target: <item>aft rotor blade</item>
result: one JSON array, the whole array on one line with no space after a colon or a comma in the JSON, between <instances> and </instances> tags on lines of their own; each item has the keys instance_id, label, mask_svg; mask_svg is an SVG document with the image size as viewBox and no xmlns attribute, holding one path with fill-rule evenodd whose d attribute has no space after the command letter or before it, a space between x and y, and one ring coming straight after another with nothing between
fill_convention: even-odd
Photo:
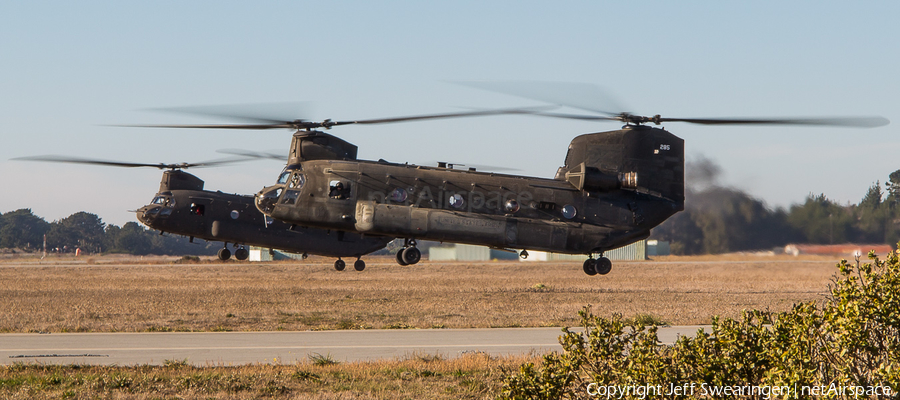
<instances>
[{"instance_id":1,"label":"aft rotor blade","mask_svg":"<svg viewBox=\"0 0 900 400\"><path fill-rule=\"evenodd\" d=\"M127 162L83 158L53 155L46 155L44 156L36 156L15 158L11 160L31 161L54 162L83 164L108 166L132 168L137 167L149 167L161 169L180 169L200 167L208 167L229 164L238 162L249 161L249 159L243 158L239 159L237 158L214 160L196 163L188 163L168 164L160 163L156 164Z\"/></svg>"},{"instance_id":2,"label":"aft rotor blade","mask_svg":"<svg viewBox=\"0 0 900 400\"><path fill-rule=\"evenodd\" d=\"M567 82L517 81L463 81L453 83L478 89L490 91L579 109L609 116L616 116L623 113L624 109L607 91L600 87L592 84Z\"/></svg>"},{"instance_id":3,"label":"aft rotor blade","mask_svg":"<svg viewBox=\"0 0 900 400\"><path fill-rule=\"evenodd\" d=\"M888 125L890 121L883 117L877 116L814 118L810 117L796 118L670 118L657 116L651 117L638 116L625 113L612 117L572 114L533 112L529 114L557 118L595 121L615 120L633 124L652 123L659 124L669 122L680 122L707 125L784 125L807 126L828 126L870 128Z\"/></svg>"},{"instance_id":4,"label":"aft rotor blade","mask_svg":"<svg viewBox=\"0 0 900 400\"><path fill-rule=\"evenodd\" d=\"M878 127L887 125L891 122L884 117L876 116L866 116L864 117L840 117L818 118L735 118L659 118L659 122L682 122L707 125L795 125L818 126L837 126L867 128Z\"/></svg>"}]
</instances>

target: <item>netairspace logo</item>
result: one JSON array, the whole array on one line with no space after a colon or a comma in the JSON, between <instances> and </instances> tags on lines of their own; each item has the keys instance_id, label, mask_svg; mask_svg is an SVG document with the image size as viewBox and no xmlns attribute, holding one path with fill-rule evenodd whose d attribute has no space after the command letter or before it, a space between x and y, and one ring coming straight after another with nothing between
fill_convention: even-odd
<instances>
[{"instance_id":1,"label":"netairspace logo","mask_svg":"<svg viewBox=\"0 0 900 400\"><path fill-rule=\"evenodd\" d=\"M785 386L751 385L712 385L705 383L686 383L678 385L672 383L668 387L661 385L603 385L596 383L590 383L586 389L588 395L598 398L613 399L633 398L644 399L664 396L673 397L711 397L715 398L745 396L756 396L764 399L779 398L796 398L806 396L817 396L832 397L837 396L866 397L889 397L899 394L887 386L841 386L836 384L812 386L803 385Z\"/></svg>"}]
</instances>

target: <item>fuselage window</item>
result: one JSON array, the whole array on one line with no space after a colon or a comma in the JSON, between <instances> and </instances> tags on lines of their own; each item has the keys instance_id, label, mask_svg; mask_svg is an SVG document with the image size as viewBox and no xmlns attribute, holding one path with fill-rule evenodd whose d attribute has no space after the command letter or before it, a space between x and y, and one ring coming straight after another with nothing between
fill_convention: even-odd
<instances>
[{"instance_id":1,"label":"fuselage window","mask_svg":"<svg viewBox=\"0 0 900 400\"><path fill-rule=\"evenodd\" d=\"M345 183L337 180L332 180L329 184L329 197L336 199L346 199L350 197L350 186L349 182Z\"/></svg>"},{"instance_id":2,"label":"fuselage window","mask_svg":"<svg viewBox=\"0 0 900 400\"><path fill-rule=\"evenodd\" d=\"M199 215L201 216L205 214L205 205L202 204L192 203L190 209L191 214Z\"/></svg>"},{"instance_id":3,"label":"fuselage window","mask_svg":"<svg viewBox=\"0 0 900 400\"><path fill-rule=\"evenodd\" d=\"M283 196L282 195L282 199L281 203L284 204L295 204L297 199L300 195L300 191L294 190L287 190Z\"/></svg>"},{"instance_id":4,"label":"fuselage window","mask_svg":"<svg viewBox=\"0 0 900 400\"><path fill-rule=\"evenodd\" d=\"M390 200L393 202L398 203L402 203L406 201L408 197L408 194L406 190L402 188L395 188L397 189L393 190L390 196Z\"/></svg>"}]
</instances>

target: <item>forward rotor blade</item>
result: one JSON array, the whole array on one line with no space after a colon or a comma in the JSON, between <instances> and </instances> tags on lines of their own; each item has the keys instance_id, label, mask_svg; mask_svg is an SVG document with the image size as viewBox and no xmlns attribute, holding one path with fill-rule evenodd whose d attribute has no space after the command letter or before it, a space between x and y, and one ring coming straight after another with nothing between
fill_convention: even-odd
<instances>
[{"instance_id":1,"label":"forward rotor blade","mask_svg":"<svg viewBox=\"0 0 900 400\"><path fill-rule=\"evenodd\" d=\"M272 152L258 152L246 150L238 149L222 149L216 151L219 153L237 155L244 157L259 159L271 159L281 161L287 161L287 157L283 155Z\"/></svg>"},{"instance_id":2,"label":"forward rotor blade","mask_svg":"<svg viewBox=\"0 0 900 400\"><path fill-rule=\"evenodd\" d=\"M186 128L209 129L231 129L254 130L281 129L300 129L303 127L299 127L295 124L281 122L270 124L148 124L126 125L108 125L106 126L125 127L156 128Z\"/></svg>"},{"instance_id":3,"label":"forward rotor blade","mask_svg":"<svg viewBox=\"0 0 900 400\"><path fill-rule=\"evenodd\" d=\"M392 123L424 120L437 119L444 119L464 117L489 116L493 115L514 114L529 114L544 107L538 108L517 108L490 110L468 111L464 112L435 114L412 116L389 118L373 119L350 121L340 121L332 123L335 125L358 124L373 124Z\"/></svg>"},{"instance_id":4,"label":"forward rotor blade","mask_svg":"<svg viewBox=\"0 0 900 400\"><path fill-rule=\"evenodd\" d=\"M544 108L539 106L534 108L523 108L458 112L387 118L340 121L333 121L329 119L319 122L308 121L299 119L292 121L273 121L269 124L165 124L111 125L121 127L177 128L222 129L245 129L254 130L277 129L292 129L299 130L303 129L330 128L334 126L357 124L377 124L394 123L435 119L442 119L510 114L528 114Z\"/></svg>"},{"instance_id":5,"label":"forward rotor blade","mask_svg":"<svg viewBox=\"0 0 900 400\"><path fill-rule=\"evenodd\" d=\"M91 159L54 155L46 155L44 156L37 156L14 158L11 160L30 161L53 162L84 164L109 166L130 168L139 167L149 167L161 169L181 169L201 167L209 167L247 161L251 159L241 158L237 158L214 160L196 163L190 163L168 164L161 163L155 164L113 161L107 160Z\"/></svg>"},{"instance_id":6,"label":"forward rotor blade","mask_svg":"<svg viewBox=\"0 0 900 400\"><path fill-rule=\"evenodd\" d=\"M255 125L273 125L293 121L292 119L283 117L291 115L311 115L311 102L271 102L266 103L231 104L223 105L177 107L154 108L148 109L152 111L183 114L220 117L251 122L255 122Z\"/></svg>"}]
</instances>

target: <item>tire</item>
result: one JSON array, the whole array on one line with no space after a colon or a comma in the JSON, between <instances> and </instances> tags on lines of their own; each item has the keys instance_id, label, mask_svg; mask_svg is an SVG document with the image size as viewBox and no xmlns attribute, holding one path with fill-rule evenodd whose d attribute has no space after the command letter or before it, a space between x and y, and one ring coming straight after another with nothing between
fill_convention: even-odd
<instances>
[{"instance_id":1,"label":"tire","mask_svg":"<svg viewBox=\"0 0 900 400\"><path fill-rule=\"evenodd\" d=\"M249 257L249 251L245 248L242 247L234 251L234 257L238 260L242 260L240 261L247 260Z\"/></svg>"},{"instance_id":2,"label":"tire","mask_svg":"<svg viewBox=\"0 0 900 400\"><path fill-rule=\"evenodd\" d=\"M359 259L354 262L354 269L357 271L362 271L364 270L366 266L364 261L360 259Z\"/></svg>"},{"instance_id":3,"label":"tire","mask_svg":"<svg viewBox=\"0 0 900 400\"><path fill-rule=\"evenodd\" d=\"M402 255L403 261L410 265L415 264L419 262L421 258L421 254L420 250L415 247L410 247L402 251Z\"/></svg>"},{"instance_id":4,"label":"tire","mask_svg":"<svg viewBox=\"0 0 900 400\"><path fill-rule=\"evenodd\" d=\"M606 275L611 271L612 267L611 261L608 258L602 257L598 259L595 267L598 274L602 275Z\"/></svg>"},{"instance_id":5,"label":"tire","mask_svg":"<svg viewBox=\"0 0 900 400\"><path fill-rule=\"evenodd\" d=\"M339 271L343 271L344 270L346 265L344 261L340 259L339 259L335 261L334 266L335 270Z\"/></svg>"},{"instance_id":6,"label":"tire","mask_svg":"<svg viewBox=\"0 0 900 400\"><path fill-rule=\"evenodd\" d=\"M407 248L402 248L397 252L396 257L397 263L402 266L404 266L409 265L403 259L403 253L406 249Z\"/></svg>"},{"instance_id":7,"label":"tire","mask_svg":"<svg viewBox=\"0 0 900 400\"><path fill-rule=\"evenodd\" d=\"M596 265L598 265L597 260L590 258L586 260L585 260L583 264L583 270L587 275L592 276L596 275L597 274Z\"/></svg>"},{"instance_id":8,"label":"tire","mask_svg":"<svg viewBox=\"0 0 900 400\"><path fill-rule=\"evenodd\" d=\"M218 259L222 261L227 261L231 256L231 251L226 248L221 248L217 253Z\"/></svg>"}]
</instances>

